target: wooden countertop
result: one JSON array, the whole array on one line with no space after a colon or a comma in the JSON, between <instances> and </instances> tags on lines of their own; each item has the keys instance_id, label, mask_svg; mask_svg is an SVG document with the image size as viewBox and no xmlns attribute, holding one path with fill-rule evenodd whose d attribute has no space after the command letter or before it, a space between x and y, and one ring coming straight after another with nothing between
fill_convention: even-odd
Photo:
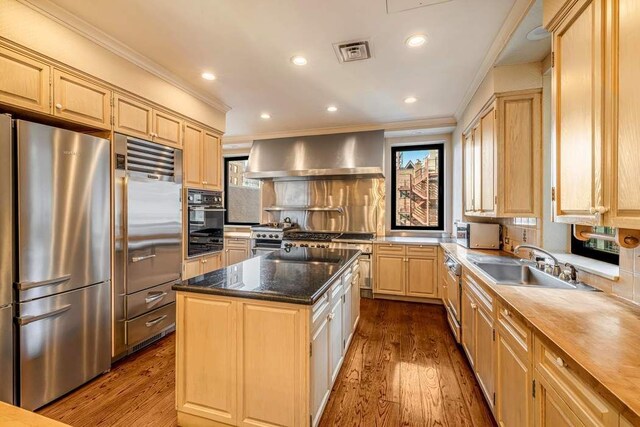
<instances>
[{"instance_id":1,"label":"wooden countertop","mask_svg":"<svg viewBox=\"0 0 640 427\"><path fill-rule=\"evenodd\" d=\"M45 417L24 409L1 402L0 403L0 426L23 427L63 427L68 425Z\"/></svg>"},{"instance_id":2,"label":"wooden countertop","mask_svg":"<svg viewBox=\"0 0 640 427\"><path fill-rule=\"evenodd\" d=\"M605 397L616 400L640 422L640 306L601 292L587 292L571 290L532 288L498 285L485 273L467 259L468 254L488 254L488 252L469 250L453 243L442 243L442 247L488 286L500 300L522 316L530 325L535 332L554 344L588 376L600 385L599 389ZM628 416L628 412L623 409L623 415Z\"/></svg>"}]
</instances>

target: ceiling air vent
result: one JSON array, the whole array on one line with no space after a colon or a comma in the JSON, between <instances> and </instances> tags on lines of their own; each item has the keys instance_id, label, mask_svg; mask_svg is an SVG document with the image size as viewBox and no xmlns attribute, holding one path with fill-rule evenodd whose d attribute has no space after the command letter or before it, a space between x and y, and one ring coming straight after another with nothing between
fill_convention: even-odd
<instances>
[{"instance_id":1,"label":"ceiling air vent","mask_svg":"<svg viewBox=\"0 0 640 427\"><path fill-rule=\"evenodd\" d=\"M354 41L334 44L334 49L338 58L341 63L352 62L364 60L371 58L371 52L369 40L362 40L360 41Z\"/></svg>"}]
</instances>

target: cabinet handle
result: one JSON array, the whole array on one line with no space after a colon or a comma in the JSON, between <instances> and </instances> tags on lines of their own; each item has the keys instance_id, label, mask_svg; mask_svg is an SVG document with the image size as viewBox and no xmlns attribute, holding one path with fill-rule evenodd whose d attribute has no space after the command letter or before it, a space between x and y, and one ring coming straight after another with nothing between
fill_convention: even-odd
<instances>
[{"instance_id":1,"label":"cabinet handle","mask_svg":"<svg viewBox=\"0 0 640 427\"><path fill-rule=\"evenodd\" d=\"M64 109L63 108L62 104L58 103L55 105L56 109L60 110Z\"/></svg>"},{"instance_id":2,"label":"cabinet handle","mask_svg":"<svg viewBox=\"0 0 640 427\"><path fill-rule=\"evenodd\" d=\"M557 357L555 363L560 367L565 367L566 365L564 361L561 357Z\"/></svg>"},{"instance_id":3,"label":"cabinet handle","mask_svg":"<svg viewBox=\"0 0 640 427\"><path fill-rule=\"evenodd\" d=\"M333 313L329 313L328 318L329 321L333 320L335 316L335 313L331 312Z\"/></svg>"},{"instance_id":4,"label":"cabinet handle","mask_svg":"<svg viewBox=\"0 0 640 427\"><path fill-rule=\"evenodd\" d=\"M473 303L470 304L470 305L472 309L476 310L477 308L477 304Z\"/></svg>"},{"instance_id":5,"label":"cabinet handle","mask_svg":"<svg viewBox=\"0 0 640 427\"><path fill-rule=\"evenodd\" d=\"M504 316L509 317L511 316L511 312L507 309L503 309L502 311Z\"/></svg>"}]
</instances>

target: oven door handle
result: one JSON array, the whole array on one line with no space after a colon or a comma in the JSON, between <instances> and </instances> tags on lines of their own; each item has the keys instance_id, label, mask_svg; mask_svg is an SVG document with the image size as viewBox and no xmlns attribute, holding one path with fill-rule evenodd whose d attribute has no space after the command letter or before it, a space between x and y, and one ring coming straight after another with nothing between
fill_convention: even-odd
<instances>
[{"instance_id":1,"label":"oven door handle","mask_svg":"<svg viewBox=\"0 0 640 427\"><path fill-rule=\"evenodd\" d=\"M222 212L226 211L226 209L220 208L205 208L191 207L188 209L195 211L214 212Z\"/></svg>"}]
</instances>

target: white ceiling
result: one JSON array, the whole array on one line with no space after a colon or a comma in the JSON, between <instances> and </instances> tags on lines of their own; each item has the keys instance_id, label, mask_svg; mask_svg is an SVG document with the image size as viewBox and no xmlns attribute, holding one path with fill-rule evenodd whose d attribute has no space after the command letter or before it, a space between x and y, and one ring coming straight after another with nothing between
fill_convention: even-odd
<instances>
[{"instance_id":1,"label":"white ceiling","mask_svg":"<svg viewBox=\"0 0 640 427\"><path fill-rule=\"evenodd\" d=\"M235 136L318 128L414 120L454 115L515 0L459 0L388 14L386 0L181 0L52 0L52 2L165 68L197 89L218 98L233 109L227 115L227 136ZM368 38L372 44L373 58L367 61L343 64L338 63L332 43ZM413 33L425 33L430 40L423 47L415 49L406 48L403 41ZM305 55L309 62L305 67L296 67L288 60L295 54ZM212 82L205 81L199 76L205 70L213 72L218 78ZM419 102L409 105L403 103L403 98L410 95L416 96ZM330 104L339 107L338 113L329 113L324 109ZM261 112L269 112L273 118L265 121L259 117Z\"/></svg>"},{"instance_id":2,"label":"white ceiling","mask_svg":"<svg viewBox=\"0 0 640 427\"><path fill-rule=\"evenodd\" d=\"M497 59L496 66L519 64L534 62L538 62L544 59L551 51L552 40L550 36L542 40L532 41L527 39L527 34L534 29L542 25L543 17L542 0L536 0L515 31Z\"/></svg>"}]
</instances>

